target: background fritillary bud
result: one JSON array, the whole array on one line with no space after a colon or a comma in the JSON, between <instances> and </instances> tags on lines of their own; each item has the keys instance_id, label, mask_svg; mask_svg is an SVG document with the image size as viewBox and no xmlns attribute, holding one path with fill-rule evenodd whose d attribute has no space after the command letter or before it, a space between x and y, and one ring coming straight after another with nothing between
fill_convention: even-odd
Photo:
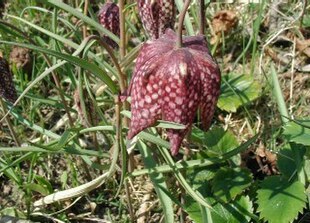
<instances>
[{"instance_id":1,"label":"background fritillary bud","mask_svg":"<svg viewBox=\"0 0 310 223\"><path fill-rule=\"evenodd\" d=\"M170 28L173 29L175 20L175 9L174 0L138 0L138 4L139 14L144 27L147 33L151 38L152 39L156 39L163 35L166 29Z\"/></svg>"},{"instance_id":2,"label":"background fritillary bud","mask_svg":"<svg viewBox=\"0 0 310 223\"><path fill-rule=\"evenodd\" d=\"M105 28L114 34L119 37L120 35L119 13L119 8L116 4L109 1L102 6L98 14L98 19L100 24ZM106 43L112 47L116 49L117 45L112 39L105 35L104 34L103 38Z\"/></svg>"},{"instance_id":3,"label":"background fritillary bud","mask_svg":"<svg viewBox=\"0 0 310 223\"><path fill-rule=\"evenodd\" d=\"M4 58L0 57L0 96L6 100L12 102L10 103L14 103L15 102L17 98L17 94L15 88L12 78L12 73L11 75L10 69L8 63Z\"/></svg>"}]
</instances>

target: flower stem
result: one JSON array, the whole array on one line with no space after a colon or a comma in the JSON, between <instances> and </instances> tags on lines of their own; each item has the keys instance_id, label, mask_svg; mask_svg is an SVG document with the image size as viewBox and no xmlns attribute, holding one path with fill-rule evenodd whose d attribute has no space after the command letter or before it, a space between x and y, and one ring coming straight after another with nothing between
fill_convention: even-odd
<instances>
[{"instance_id":1,"label":"flower stem","mask_svg":"<svg viewBox=\"0 0 310 223\"><path fill-rule=\"evenodd\" d=\"M200 19L199 17L200 21L199 34L204 35L205 35L205 13L204 0L199 0L199 15Z\"/></svg>"},{"instance_id":2,"label":"flower stem","mask_svg":"<svg viewBox=\"0 0 310 223\"><path fill-rule=\"evenodd\" d=\"M110 46L99 37L95 35L92 35L88 37L89 40L93 39L97 40L100 45L105 49L111 58L112 61L114 65L117 70L118 75L118 79L120 86L121 93L122 92L124 92L126 87L125 77L122 71L117 59L114 54L113 51Z\"/></svg>"},{"instance_id":3,"label":"flower stem","mask_svg":"<svg viewBox=\"0 0 310 223\"><path fill-rule=\"evenodd\" d=\"M186 0L186 2L185 2L182 10L179 16L178 26L177 41L177 48L181 48L182 46L182 36L183 24L186 13L189 6L191 2L191 0Z\"/></svg>"},{"instance_id":4,"label":"flower stem","mask_svg":"<svg viewBox=\"0 0 310 223\"><path fill-rule=\"evenodd\" d=\"M120 31L120 42L119 46L120 52L120 58L121 60L125 57L126 53L125 40L126 40L125 36L126 36L125 30L125 26L124 9L124 0L119 0L119 13Z\"/></svg>"},{"instance_id":5,"label":"flower stem","mask_svg":"<svg viewBox=\"0 0 310 223\"><path fill-rule=\"evenodd\" d=\"M87 16L89 4L89 0L85 0L84 3L84 12L83 12L85 16ZM87 27L85 23L83 26L83 38L85 39L87 36Z\"/></svg>"}]
</instances>

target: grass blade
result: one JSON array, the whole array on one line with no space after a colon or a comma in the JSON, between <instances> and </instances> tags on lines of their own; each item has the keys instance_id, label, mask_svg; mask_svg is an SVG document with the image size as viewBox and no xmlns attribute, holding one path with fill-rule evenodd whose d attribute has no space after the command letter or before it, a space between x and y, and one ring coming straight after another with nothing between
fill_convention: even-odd
<instances>
[{"instance_id":1,"label":"grass blade","mask_svg":"<svg viewBox=\"0 0 310 223\"><path fill-rule=\"evenodd\" d=\"M173 206L172 201L167 193L169 190L165 181L164 176L163 174L154 172L151 172L149 175L153 183L154 187L155 190L161 203L161 206L163 210L165 218L165 222L168 223L174 223L174 217ZM140 139L138 142L138 146L142 155L146 169L150 170L156 167L156 161L154 160L150 150Z\"/></svg>"}]
</instances>

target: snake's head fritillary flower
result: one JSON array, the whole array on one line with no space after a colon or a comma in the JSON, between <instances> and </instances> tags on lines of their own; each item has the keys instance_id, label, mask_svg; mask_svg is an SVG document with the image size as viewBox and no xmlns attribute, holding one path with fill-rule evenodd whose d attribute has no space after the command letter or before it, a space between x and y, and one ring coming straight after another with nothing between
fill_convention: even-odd
<instances>
[{"instance_id":1,"label":"snake's head fritillary flower","mask_svg":"<svg viewBox=\"0 0 310 223\"><path fill-rule=\"evenodd\" d=\"M15 88L12 78L12 74L10 71L8 63L4 58L0 57L0 96L10 102L13 103L15 102L17 98L17 94Z\"/></svg>"},{"instance_id":2,"label":"snake's head fritillary flower","mask_svg":"<svg viewBox=\"0 0 310 223\"><path fill-rule=\"evenodd\" d=\"M98 19L100 24L105 28L114 34L119 37L120 35L119 13L119 8L115 3L108 1L102 6L98 14ZM114 48L118 47L117 46L117 45L112 39L105 35L104 34L103 38L107 43L109 45Z\"/></svg>"},{"instance_id":3,"label":"snake's head fritillary flower","mask_svg":"<svg viewBox=\"0 0 310 223\"><path fill-rule=\"evenodd\" d=\"M203 36L187 37L183 37L183 47L176 49L176 35L172 30L167 30L167 32L159 39L146 42L141 49L136 61L136 65L128 91L128 93L131 97L131 109L132 115L130 129L128 135L128 139L132 138L141 131L156 124L157 120L163 120L177 123L185 125L186 129L167 129L167 133L171 146L171 152L174 156L178 153L181 143L192 124L198 109L201 109L201 118L204 129L208 129L211 123L217 101L220 91L220 71L218 66L210 54L208 49L206 40Z\"/></svg>"},{"instance_id":4,"label":"snake's head fritillary flower","mask_svg":"<svg viewBox=\"0 0 310 223\"><path fill-rule=\"evenodd\" d=\"M166 29L170 28L172 29L174 25L175 19L175 9L174 0L138 0L138 4L139 14L144 27L149 36L153 39L156 39L163 35Z\"/></svg>"}]
</instances>

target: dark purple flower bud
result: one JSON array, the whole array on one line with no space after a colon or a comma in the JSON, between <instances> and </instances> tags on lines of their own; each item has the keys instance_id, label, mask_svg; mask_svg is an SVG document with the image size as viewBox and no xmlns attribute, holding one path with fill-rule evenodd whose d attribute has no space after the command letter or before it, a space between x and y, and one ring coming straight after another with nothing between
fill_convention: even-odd
<instances>
[{"instance_id":1,"label":"dark purple flower bud","mask_svg":"<svg viewBox=\"0 0 310 223\"><path fill-rule=\"evenodd\" d=\"M17 98L17 94L15 88L12 78L12 75L10 71L9 66L7 62L4 58L0 57L0 96L9 101L13 103L15 102Z\"/></svg>"},{"instance_id":2,"label":"dark purple flower bud","mask_svg":"<svg viewBox=\"0 0 310 223\"><path fill-rule=\"evenodd\" d=\"M108 1L108 2L103 5L100 10L98 14L98 19L100 24L105 28L114 34L119 37L120 35L119 13L119 7L114 3ZM103 37L107 44L116 49L117 45L112 39L105 35Z\"/></svg>"},{"instance_id":3,"label":"dark purple flower bud","mask_svg":"<svg viewBox=\"0 0 310 223\"><path fill-rule=\"evenodd\" d=\"M149 36L153 39L156 39L160 37L160 36L164 34L166 29L169 28L173 29L174 24L175 20L175 9L174 0L138 0L138 4L139 14L144 27Z\"/></svg>"},{"instance_id":4,"label":"dark purple flower bud","mask_svg":"<svg viewBox=\"0 0 310 223\"><path fill-rule=\"evenodd\" d=\"M187 37L183 38L183 48L176 48L176 35L172 30L167 30L167 32L159 39L146 42L141 49L136 61L133 77L130 84L128 93L131 97L131 109L132 115L130 129L128 135L128 139L132 138L141 131L155 124L157 120L163 120L182 124L187 127L181 130L171 129L167 129L167 133L170 140L171 148L171 152L174 156L178 153L181 143L192 124L199 107L201 108L201 118L204 129L208 129L211 123L217 101L220 91L220 71L218 66L211 56L207 46L207 42L203 36Z\"/></svg>"}]
</instances>

